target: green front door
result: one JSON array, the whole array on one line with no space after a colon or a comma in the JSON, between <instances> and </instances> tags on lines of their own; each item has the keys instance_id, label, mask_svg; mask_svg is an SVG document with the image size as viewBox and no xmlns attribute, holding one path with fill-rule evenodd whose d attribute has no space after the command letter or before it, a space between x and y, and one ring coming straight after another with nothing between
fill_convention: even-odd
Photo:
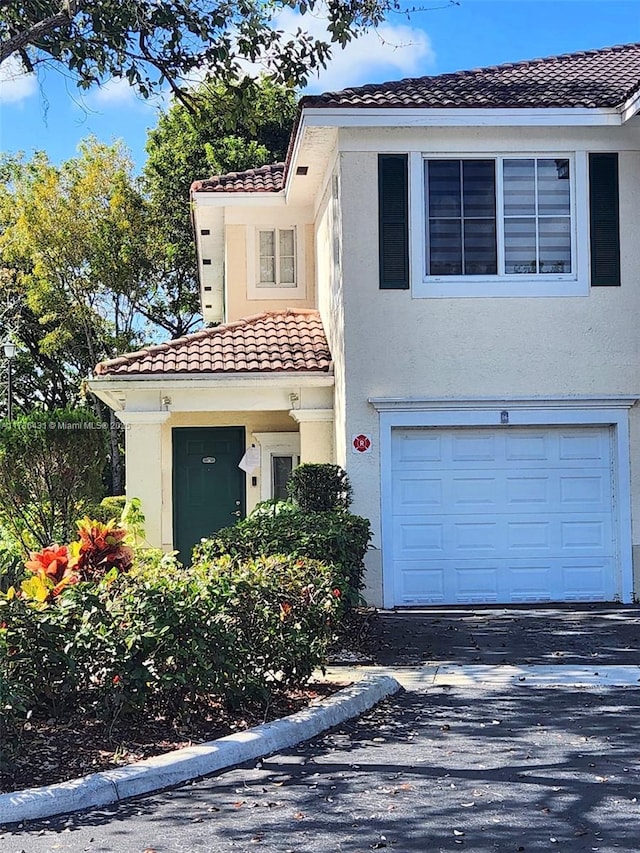
<instances>
[{"instance_id":1,"label":"green front door","mask_svg":"<svg viewBox=\"0 0 640 853\"><path fill-rule=\"evenodd\" d=\"M237 467L245 451L245 435L243 427L173 428L173 502L174 546L183 562L188 564L193 546L202 538L210 535L217 530L232 524L245 515L245 473Z\"/></svg>"}]
</instances>

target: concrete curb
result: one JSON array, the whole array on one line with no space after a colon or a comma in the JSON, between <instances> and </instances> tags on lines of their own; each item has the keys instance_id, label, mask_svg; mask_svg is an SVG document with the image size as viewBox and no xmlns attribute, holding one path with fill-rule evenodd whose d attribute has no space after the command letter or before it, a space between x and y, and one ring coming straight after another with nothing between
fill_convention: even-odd
<instances>
[{"instance_id":1,"label":"concrete curb","mask_svg":"<svg viewBox=\"0 0 640 853\"><path fill-rule=\"evenodd\" d=\"M383 675L367 675L355 684L340 691L321 703L282 719L212 741L178 750L114 770L101 772L53 785L19 791L0 795L0 825L40 819L55 815L108 805L132 797L166 788L289 748L368 710L383 699L399 691L402 687L394 678Z\"/></svg>"}]
</instances>

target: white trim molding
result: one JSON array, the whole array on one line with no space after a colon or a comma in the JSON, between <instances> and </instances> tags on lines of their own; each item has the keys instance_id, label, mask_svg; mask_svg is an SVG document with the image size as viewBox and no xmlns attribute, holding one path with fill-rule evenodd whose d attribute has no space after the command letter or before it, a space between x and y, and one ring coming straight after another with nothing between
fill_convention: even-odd
<instances>
[{"instance_id":1,"label":"white trim molding","mask_svg":"<svg viewBox=\"0 0 640 853\"><path fill-rule=\"evenodd\" d=\"M511 151L497 150L490 152L458 152L454 155L440 151L412 151L409 156L410 238L411 289L413 298L546 297L585 297L589 295L588 192L588 154L585 150L543 151L519 148ZM494 174L496 203L495 215L497 272L492 275L426 275L427 243L427 204L425 181L425 162L452 157L456 160L476 159L491 160L496 165ZM560 158L569 160L570 180L570 216L571 273L557 274L512 274L505 272L506 237L504 231L504 202L502 168L503 160Z\"/></svg>"},{"instance_id":2,"label":"white trim molding","mask_svg":"<svg viewBox=\"0 0 640 853\"><path fill-rule=\"evenodd\" d=\"M638 397L613 396L606 397L479 399L393 398L369 398L369 403L379 412L383 581L384 607L393 607L392 510L392 430L396 428L427 427L501 427L505 429L515 426L611 426L613 430L613 470L616 495L617 585L622 603L632 603L633 597L629 409L638 402Z\"/></svg>"},{"instance_id":3,"label":"white trim molding","mask_svg":"<svg viewBox=\"0 0 640 853\"><path fill-rule=\"evenodd\" d=\"M620 113L616 108L547 108L463 108L411 107L399 109L392 107L305 107L297 134L301 135L309 127L374 127L449 126L453 127L484 126L618 126L623 122Z\"/></svg>"},{"instance_id":4,"label":"white trim molding","mask_svg":"<svg viewBox=\"0 0 640 853\"><path fill-rule=\"evenodd\" d=\"M116 411L116 416L121 422L128 426L132 426L163 425L169 418L171 413L168 411Z\"/></svg>"},{"instance_id":5,"label":"white trim molding","mask_svg":"<svg viewBox=\"0 0 640 853\"><path fill-rule=\"evenodd\" d=\"M328 422L334 420L334 413L333 409L293 409L289 411L290 417L298 423L319 422Z\"/></svg>"}]
</instances>

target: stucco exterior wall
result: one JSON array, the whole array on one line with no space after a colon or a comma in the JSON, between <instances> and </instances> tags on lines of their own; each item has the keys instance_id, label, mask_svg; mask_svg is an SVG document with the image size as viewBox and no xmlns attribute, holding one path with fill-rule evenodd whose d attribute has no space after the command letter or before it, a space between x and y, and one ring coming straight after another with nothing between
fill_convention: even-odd
<instances>
[{"instance_id":1,"label":"stucco exterior wall","mask_svg":"<svg viewBox=\"0 0 640 853\"><path fill-rule=\"evenodd\" d=\"M345 247L343 254L345 353L347 372L344 427L345 443L353 433L371 433L375 452L364 456L347 453L346 463L355 491L354 510L370 518L375 533L374 546L380 546L380 475L378 417L368 397L478 398L640 395L640 240L636 226L640 218L640 138L636 128L480 128L389 130L350 130L341 132L342 219ZM381 291L378 286L377 221L377 153L381 151L451 153L543 151L619 151L622 286L593 288L586 297L524 298L412 298L411 291ZM635 409L630 413L632 470L633 543L640 547L640 413ZM371 555L370 600L379 602L379 557ZM410 224L412 239L422 239L423 221ZM636 590L640 589L637 567Z\"/></svg>"},{"instance_id":2,"label":"stucco exterior wall","mask_svg":"<svg viewBox=\"0 0 640 853\"><path fill-rule=\"evenodd\" d=\"M254 211L245 207L227 212L225 232L225 320L231 321L268 311L289 308L315 308L315 244L313 223L303 221L310 218L310 211L284 208L278 208ZM304 242L303 281L304 285L303 296L297 289L281 287L275 296L271 293L267 299L256 299L249 288L251 272L255 269L250 249L250 232L261 225L268 227L296 227ZM239 218L245 219L241 224L233 221Z\"/></svg>"}]
</instances>

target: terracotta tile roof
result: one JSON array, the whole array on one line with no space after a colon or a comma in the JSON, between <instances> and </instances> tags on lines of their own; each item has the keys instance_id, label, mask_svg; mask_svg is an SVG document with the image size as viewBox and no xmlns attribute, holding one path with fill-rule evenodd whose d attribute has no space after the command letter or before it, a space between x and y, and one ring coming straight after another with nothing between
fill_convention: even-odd
<instances>
[{"instance_id":1,"label":"terracotta tile roof","mask_svg":"<svg viewBox=\"0 0 640 853\"><path fill-rule=\"evenodd\" d=\"M244 192L248 193L269 192L277 192L283 189L285 167L285 163L278 163L240 172L235 172L220 176L215 176L208 179L194 181L191 186L191 192Z\"/></svg>"},{"instance_id":2,"label":"terracotta tile roof","mask_svg":"<svg viewBox=\"0 0 640 853\"><path fill-rule=\"evenodd\" d=\"M319 313L313 310L283 310L264 313L185 336L169 342L153 346L98 364L95 369L96 376L172 374L193 374L302 371L326 372L330 369L331 357Z\"/></svg>"},{"instance_id":3,"label":"terracotta tile roof","mask_svg":"<svg viewBox=\"0 0 640 853\"><path fill-rule=\"evenodd\" d=\"M576 107L591 108L620 106L640 88L640 42L477 69L351 88L302 98L301 107L425 107L556 108Z\"/></svg>"}]
</instances>

